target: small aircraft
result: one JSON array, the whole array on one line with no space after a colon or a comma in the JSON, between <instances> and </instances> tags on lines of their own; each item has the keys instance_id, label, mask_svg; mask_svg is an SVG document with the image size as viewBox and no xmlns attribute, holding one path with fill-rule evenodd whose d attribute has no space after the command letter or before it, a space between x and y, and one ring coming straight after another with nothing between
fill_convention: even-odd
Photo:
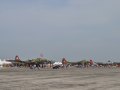
<instances>
[{"instance_id":1,"label":"small aircraft","mask_svg":"<svg viewBox=\"0 0 120 90\"><path fill-rule=\"evenodd\" d=\"M53 65L53 69L58 69L63 66L62 62L54 62Z\"/></svg>"},{"instance_id":2,"label":"small aircraft","mask_svg":"<svg viewBox=\"0 0 120 90\"><path fill-rule=\"evenodd\" d=\"M62 62L54 62L53 65L62 65Z\"/></svg>"},{"instance_id":3,"label":"small aircraft","mask_svg":"<svg viewBox=\"0 0 120 90\"><path fill-rule=\"evenodd\" d=\"M3 67L5 65L12 65L12 62L6 61L5 59L3 60L0 59L0 67Z\"/></svg>"}]
</instances>

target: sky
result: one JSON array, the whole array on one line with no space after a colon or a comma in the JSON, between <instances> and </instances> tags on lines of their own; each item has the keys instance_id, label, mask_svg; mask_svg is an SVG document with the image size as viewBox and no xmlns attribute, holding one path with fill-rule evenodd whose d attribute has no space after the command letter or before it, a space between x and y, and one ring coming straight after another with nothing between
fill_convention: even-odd
<instances>
[{"instance_id":1,"label":"sky","mask_svg":"<svg viewBox=\"0 0 120 90\"><path fill-rule=\"evenodd\" d=\"M43 57L51 60L60 61L63 57L70 61L90 60L91 59L98 62L105 62L109 60L114 61L120 61L120 4L120 0L0 0L0 58L3 59L13 59L17 55L21 58L19 59L25 60L34 58L38 58L42 56Z\"/></svg>"}]
</instances>

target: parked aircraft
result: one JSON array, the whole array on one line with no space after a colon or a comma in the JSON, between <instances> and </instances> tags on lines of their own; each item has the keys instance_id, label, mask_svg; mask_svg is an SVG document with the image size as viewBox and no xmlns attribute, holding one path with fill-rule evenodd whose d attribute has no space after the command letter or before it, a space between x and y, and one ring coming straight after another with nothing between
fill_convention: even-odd
<instances>
[{"instance_id":1,"label":"parked aircraft","mask_svg":"<svg viewBox=\"0 0 120 90\"><path fill-rule=\"evenodd\" d=\"M54 61L53 66L60 65L61 67L62 63L63 62L55 62Z\"/></svg>"},{"instance_id":2,"label":"parked aircraft","mask_svg":"<svg viewBox=\"0 0 120 90\"><path fill-rule=\"evenodd\" d=\"M63 66L62 62L54 62L53 65L53 69L58 69Z\"/></svg>"},{"instance_id":3,"label":"parked aircraft","mask_svg":"<svg viewBox=\"0 0 120 90\"><path fill-rule=\"evenodd\" d=\"M5 60L1 60L0 58L0 67L7 66L7 65L11 65L13 63Z\"/></svg>"}]
</instances>

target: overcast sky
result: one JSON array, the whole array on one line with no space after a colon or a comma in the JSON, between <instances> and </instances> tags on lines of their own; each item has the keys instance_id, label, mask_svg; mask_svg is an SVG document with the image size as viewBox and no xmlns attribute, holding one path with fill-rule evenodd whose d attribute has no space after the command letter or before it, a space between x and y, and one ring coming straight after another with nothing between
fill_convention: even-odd
<instances>
[{"instance_id":1,"label":"overcast sky","mask_svg":"<svg viewBox=\"0 0 120 90\"><path fill-rule=\"evenodd\" d=\"M43 57L53 60L60 61L64 56L67 60L72 61L77 61L85 59L87 60L91 59L95 61L106 61L111 60L116 61L120 61L120 0L0 0L0 58L2 59L6 58L10 58L14 59L15 55L19 55L20 58L24 60L29 59L40 57L40 54L43 54Z\"/></svg>"}]
</instances>

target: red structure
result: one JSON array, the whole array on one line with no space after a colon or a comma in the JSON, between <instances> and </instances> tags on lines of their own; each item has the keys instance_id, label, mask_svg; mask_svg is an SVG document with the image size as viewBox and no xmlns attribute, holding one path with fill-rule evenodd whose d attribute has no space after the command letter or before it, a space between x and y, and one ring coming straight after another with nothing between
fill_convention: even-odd
<instances>
[{"instance_id":1,"label":"red structure","mask_svg":"<svg viewBox=\"0 0 120 90\"><path fill-rule=\"evenodd\" d=\"M64 57L62 60L63 67L66 67L67 65L67 61Z\"/></svg>"},{"instance_id":2,"label":"red structure","mask_svg":"<svg viewBox=\"0 0 120 90\"><path fill-rule=\"evenodd\" d=\"M18 55L15 56L15 61L20 61L20 59Z\"/></svg>"},{"instance_id":3,"label":"red structure","mask_svg":"<svg viewBox=\"0 0 120 90\"><path fill-rule=\"evenodd\" d=\"M93 63L93 60L90 60L90 64L92 67Z\"/></svg>"}]
</instances>

